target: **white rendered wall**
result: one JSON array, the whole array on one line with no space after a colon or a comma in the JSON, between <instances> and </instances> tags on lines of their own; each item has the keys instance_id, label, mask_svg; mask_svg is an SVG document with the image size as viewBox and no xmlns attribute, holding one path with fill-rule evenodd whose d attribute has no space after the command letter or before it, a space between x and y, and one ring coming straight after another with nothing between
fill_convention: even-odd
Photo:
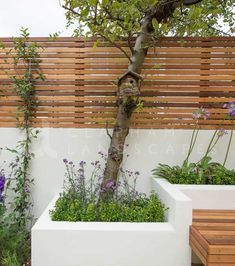
<instances>
[{"instance_id":1,"label":"white rendered wall","mask_svg":"<svg viewBox=\"0 0 235 266\"><path fill-rule=\"evenodd\" d=\"M33 162L32 171L32 176L35 180L35 184L33 194L36 216L39 216L58 190L62 187L64 175L64 169L63 158L67 158L76 162L83 160L87 161L87 175L91 172L90 162L98 159L98 151L107 151L109 140L104 129L53 129L43 128L38 138L34 144L34 153L37 155ZM140 171L139 188L143 191L150 191L150 182L151 170L156 167L158 163L164 163L172 165L181 164L186 155L192 131L190 130L131 130L127 140L128 146L125 153L130 155L124 164L124 168L136 171ZM18 129L0 128L0 147L14 147L19 138ZM213 133L212 131L201 131L191 161L198 161L205 150ZM213 156L214 160L222 162L224 157L228 136L225 136L223 140L218 145ZM227 166L234 169L235 147L235 138L232 145ZM10 158L8 153L0 152L0 167L4 160L9 162Z\"/></svg>"},{"instance_id":2,"label":"white rendered wall","mask_svg":"<svg viewBox=\"0 0 235 266\"><path fill-rule=\"evenodd\" d=\"M186 196L192 200L192 203L193 209L219 209L228 210L235 209L235 185L231 186L223 185L173 185L178 189L182 191Z\"/></svg>"}]
</instances>

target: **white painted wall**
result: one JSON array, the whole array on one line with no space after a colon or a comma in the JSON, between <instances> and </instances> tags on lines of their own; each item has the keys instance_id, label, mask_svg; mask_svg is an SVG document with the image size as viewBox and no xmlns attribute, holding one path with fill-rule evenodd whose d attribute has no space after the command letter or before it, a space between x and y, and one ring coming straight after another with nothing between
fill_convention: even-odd
<instances>
[{"instance_id":1,"label":"white painted wall","mask_svg":"<svg viewBox=\"0 0 235 266\"><path fill-rule=\"evenodd\" d=\"M33 194L36 216L40 215L46 206L58 190L62 187L64 175L64 169L63 158L67 158L76 162L83 160L90 162L98 159L98 151L107 151L109 140L104 129L53 129L43 128L34 145L34 153L37 155L33 162L32 171L32 176L35 180L35 184ZM150 191L150 182L151 170L156 167L158 163L164 163L172 165L181 164L186 155L192 130L131 130L127 140L129 146L126 150L126 154L131 154L124 163L124 167L134 171L137 170L141 173L139 180L139 188L144 191ZM19 138L18 129L0 128L0 147L14 147ZM192 157L192 161L198 161L205 150L213 133L212 131L200 131L198 141L194 153ZM224 157L228 136L226 136L218 145L214 153L214 160L222 162ZM227 166L234 169L235 147L235 139L234 137ZM9 162L10 158L6 152L0 153L0 165L5 160ZM91 173L91 168L89 164L87 166L87 174Z\"/></svg>"},{"instance_id":2,"label":"white painted wall","mask_svg":"<svg viewBox=\"0 0 235 266\"><path fill-rule=\"evenodd\" d=\"M186 196L192 200L192 203L193 209L205 209L234 210L235 208L235 185L231 186L223 185L174 185L176 189L178 189L182 191Z\"/></svg>"},{"instance_id":3,"label":"white painted wall","mask_svg":"<svg viewBox=\"0 0 235 266\"><path fill-rule=\"evenodd\" d=\"M32 37L46 37L55 32L61 31L63 36L71 36L72 29L68 30L66 28L66 21L64 13L64 10L61 6L59 0L9 0L7 1L1 1L0 14L0 37L5 37L18 36L20 27L28 27L30 31Z\"/></svg>"}]
</instances>

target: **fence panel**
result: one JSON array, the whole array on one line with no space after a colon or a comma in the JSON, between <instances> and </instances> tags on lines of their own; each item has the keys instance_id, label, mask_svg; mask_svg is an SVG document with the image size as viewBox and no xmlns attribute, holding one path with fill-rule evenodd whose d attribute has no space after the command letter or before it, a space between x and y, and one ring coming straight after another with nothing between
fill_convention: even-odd
<instances>
[{"instance_id":1,"label":"fence panel","mask_svg":"<svg viewBox=\"0 0 235 266\"><path fill-rule=\"evenodd\" d=\"M200 121L201 129L213 129L218 127L231 128L231 121L224 119L227 110L223 108L223 104L230 101L235 101L235 37L222 37L200 38L181 38L162 38L157 41L155 48L150 48L142 72L144 79L141 90L142 94L141 98L144 102L144 109L140 112L135 112L132 119L132 128L174 128L187 129L195 127L192 117L192 112L202 106L210 110L211 114L209 119ZM79 38L62 37L53 41L47 38L31 38L43 48L40 50L41 68L46 80L38 82L36 86L36 92L39 103L39 107L33 122L34 127L61 127L104 128L107 122L109 126L113 125L117 107L116 87L114 82L127 68L128 61L119 49L105 43L100 43L97 48L93 48L95 39L89 39L85 42ZM17 102L19 100L13 92L9 76L18 73L23 73L21 67L14 69L13 59L5 53L13 47L12 38L1 38L0 42L5 43L5 48L0 50L0 127L16 127L15 117ZM129 50L123 42L123 49Z\"/></svg>"}]
</instances>

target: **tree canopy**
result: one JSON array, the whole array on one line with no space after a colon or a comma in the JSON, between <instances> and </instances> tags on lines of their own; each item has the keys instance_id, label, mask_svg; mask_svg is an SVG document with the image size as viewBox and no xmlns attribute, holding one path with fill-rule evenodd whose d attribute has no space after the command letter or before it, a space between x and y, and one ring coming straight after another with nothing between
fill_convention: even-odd
<instances>
[{"instance_id":1,"label":"tree canopy","mask_svg":"<svg viewBox=\"0 0 235 266\"><path fill-rule=\"evenodd\" d=\"M99 36L111 42L115 42L120 40L120 36L128 39L129 41L140 34L143 23L146 18L151 18L151 22L153 30L152 37L169 36L201 36L224 35L232 35L235 30L235 4L233 0L127 0L129 1L119 0L64 0L64 7L67 11L66 13L68 25L72 24L76 25L75 35L80 36Z\"/></svg>"}]
</instances>

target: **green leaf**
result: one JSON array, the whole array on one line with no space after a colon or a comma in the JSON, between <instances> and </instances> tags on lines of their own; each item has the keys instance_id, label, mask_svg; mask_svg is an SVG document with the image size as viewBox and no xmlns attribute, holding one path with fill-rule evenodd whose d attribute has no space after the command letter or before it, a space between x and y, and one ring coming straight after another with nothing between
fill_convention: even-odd
<instances>
[{"instance_id":1,"label":"green leaf","mask_svg":"<svg viewBox=\"0 0 235 266\"><path fill-rule=\"evenodd\" d=\"M0 48L3 49L5 48L5 44L2 42L0 42Z\"/></svg>"},{"instance_id":2,"label":"green leaf","mask_svg":"<svg viewBox=\"0 0 235 266\"><path fill-rule=\"evenodd\" d=\"M155 65L154 66L155 69L160 69L161 67L161 65L159 64Z\"/></svg>"},{"instance_id":3,"label":"green leaf","mask_svg":"<svg viewBox=\"0 0 235 266\"><path fill-rule=\"evenodd\" d=\"M152 23L153 26L155 31L157 31L159 28L159 24L156 18L153 18Z\"/></svg>"}]
</instances>

